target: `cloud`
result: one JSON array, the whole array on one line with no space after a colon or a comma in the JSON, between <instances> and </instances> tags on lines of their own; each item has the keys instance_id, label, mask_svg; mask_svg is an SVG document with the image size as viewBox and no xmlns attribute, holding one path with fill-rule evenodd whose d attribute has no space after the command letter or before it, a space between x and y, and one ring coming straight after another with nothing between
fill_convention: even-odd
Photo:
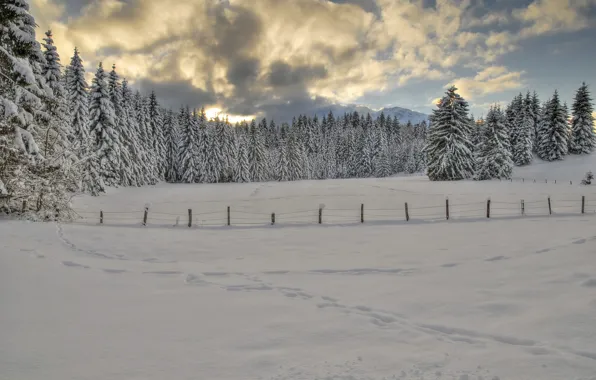
<instances>
[{"instance_id":1,"label":"cloud","mask_svg":"<svg viewBox=\"0 0 596 380\"><path fill-rule=\"evenodd\" d=\"M527 24L520 32L520 37L529 37L552 33L560 31L575 31L583 29L590 25L590 20L587 15L589 10L596 6L596 0L536 0L530 4L527 8L514 10L513 14L515 18Z\"/></svg>"},{"instance_id":2,"label":"cloud","mask_svg":"<svg viewBox=\"0 0 596 380\"><path fill-rule=\"evenodd\" d=\"M596 0L534 0L529 6L493 11L487 7L488 2L476 0L291 0L179 0L172 2L152 0L32 0L34 14L42 29L51 28L63 63L67 63L76 45L82 53L88 72L93 73L100 60L106 67L116 62L120 74L138 88L154 89L165 104L213 107L230 114L261 115L279 114L278 109L294 114L337 103L352 103L370 93L388 92L417 80L437 81L437 89L449 81L453 82L459 66L478 69L479 76L455 80L469 96L479 96L515 87L521 80L521 72L496 72L499 59L517 48L522 39L556 30L573 30L586 27L589 23L584 13ZM521 23L520 34L503 27Z\"/></svg>"},{"instance_id":3,"label":"cloud","mask_svg":"<svg viewBox=\"0 0 596 380\"><path fill-rule=\"evenodd\" d=\"M459 89L459 93L466 99L474 99L475 97L502 92L509 90L517 89L523 86L522 76L524 72L519 71L511 72L504 66L491 66L477 73L474 77L460 78L447 85L446 87L453 85Z\"/></svg>"}]
</instances>

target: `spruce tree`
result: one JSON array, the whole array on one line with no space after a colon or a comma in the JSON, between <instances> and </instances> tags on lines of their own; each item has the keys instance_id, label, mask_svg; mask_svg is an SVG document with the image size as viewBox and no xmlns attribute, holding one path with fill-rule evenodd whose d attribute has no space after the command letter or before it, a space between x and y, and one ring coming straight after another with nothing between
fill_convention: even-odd
<instances>
[{"instance_id":1,"label":"spruce tree","mask_svg":"<svg viewBox=\"0 0 596 380\"><path fill-rule=\"evenodd\" d=\"M265 180L266 162L266 158L263 135L260 130L256 125L254 119L251 124L250 133L249 159L250 165L251 180L254 182L260 182Z\"/></svg>"},{"instance_id":2,"label":"spruce tree","mask_svg":"<svg viewBox=\"0 0 596 380\"><path fill-rule=\"evenodd\" d=\"M572 122L570 144L570 153L577 154L588 154L592 152L596 144L596 135L594 131L594 123L592 99L588 87L584 81L581 87L577 90L572 107Z\"/></svg>"},{"instance_id":3,"label":"spruce tree","mask_svg":"<svg viewBox=\"0 0 596 380\"><path fill-rule=\"evenodd\" d=\"M440 102L437 109L433 111L431 118L432 124L428 138L428 142L424 150L427 156L429 179L433 181L448 180L457 180L469 178L473 175L474 167L473 147L471 142L472 128L468 116L468 103L456 92L457 88L452 86Z\"/></svg>"},{"instance_id":4,"label":"spruce tree","mask_svg":"<svg viewBox=\"0 0 596 380\"><path fill-rule=\"evenodd\" d=\"M290 176L288 161L288 153L286 141L282 139L279 143L279 149L277 165L277 181L289 181L291 177Z\"/></svg>"},{"instance_id":5,"label":"spruce tree","mask_svg":"<svg viewBox=\"0 0 596 380\"><path fill-rule=\"evenodd\" d=\"M235 182L242 183L250 182L250 167L248 155L248 144L247 139L244 133L242 133L238 136L237 143L237 149L238 153L235 174Z\"/></svg>"},{"instance_id":6,"label":"spruce tree","mask_svg":"<svg viewBox=\"0 0 596 380\"><path fill-rule=\"evenodd\" d=\"M197 181L199 164L197 161L198 130L193 122L193 118L188 108L182 108L179 113L178 123L180 127L180 140L178 148L178 157L180 181L184 183L194 183Z\"/></svg>"},{"instance_id":7,"label":"spruce tree","mask_svg":"<svg viewBox=\"0 0 596 380\"><path fill-rule=\"evenodd\" d=\"M512 148L513 162L518 166L523 166L531 163L533 156L533 143L534 139L533 135L534 131L534 119L532 113L531 103L527 102L523 102L518 105L522 107L516 119L515 130L515 139L512 140L512 144L516 144ZM519 98L521 101L521 94Z\"/></svg>"},{"instance_id":8,"label":"spruce tree","mask_svg":"<svg viewBox=\"0 0 596 380\"><path fill-rule=\"evenodd\" d=\"M179 181L178 160L178 153L180 137L180 133L178 123L178 119L172 110L169 110L166 115L164 121L166 152L166 164L165 179L167 182L174 183Z\"/></svg>"},{"instance_id":9,"label":"spruce tree","mask_svg":"<svg viewBox=\"0 0 596 380\"><path fill-rule=\"evenodd\" d=\"M118 171L119 185L124 186L137 186L137 179L138 175L132 160L136 160L132 155L133 149L131 149L131 137L129 134L128 116L123 108L123 94L122 87L119 76L116 71L116 67L114 64L108 78L108 92L114 112L114 133L118 137L119 149L118 148L119 156L118 161L120 165Z\"/></svg>"},{"instance_id":10,"label":"spruce tree","mask_svg":"<svg viewBox=\"0 0 596 380\"><path fill-rule=\"evenodd\" d=\"M90 132L88 126L88 85L85 78L85 70L82 63L82 60L76 47L68 69L69 74L67 78L67 91L68 103L70 110L70 122L72 133L72 137L73 149L80 157L84 156L91 142L90 137Z\"/></svg>"},{"instance_id":11,"label":"spruce tree","mask_svg":"<svg viewBox=\"0 0 596 380\"><path fill-rule=\"evenodd\" d=\"M568 152L568 145L569 133L564 108L560 102L558 91L555 91L552 99L547 103L545 111L542 116L542 121L540 129L540 139L538 153L542 159L548 161L561 160Z\"/></svg>"},{"instance_id":12,"label":"spruce tree","mask_svg":"<svg viewBox=\"0 0 596 380\"><path fill-rule=\"evenodd\" d=\"M94 142L92 150L98 161L99 168L99 176L107 186L114 186L119 183L120 159L119 142L119 137L116 133L115 118L114 110L110 99L106 74L101 62L92 83L90 98L90 131Z\"/></svg>"},{"instance_id":13,"label":"spruce tree","mask_svg":"<svg viewBox=\"0 0 596 380\"><path fill-rule=\"evenodd\" d=\"M512 157L509 146L509 138L505 124L506 117L498 107L492 107L487 115L484 131L483 141L477 152L477 171L475 175L475 179L480 180L486 180L496 178L505 179L509 179L512 173L513 165Z\"/></svg>"},{"instance_id":14,"label":"spruce tree","mask_svg":"<svg viewBox=\"0 0 596 380\"><path fill-rule=\"evenodd\" d=\"M42 74L49 88L52 90L53 96L48 97L44 97L44 102L49 113L50 119L47 130L43 131L42 150L46 158L58 152L62 159L68 159L70 152L67 151L70 145L71 137L69 118L69 112L67 105L66 93L63 85L60 58L53 40L52 31L46 31L43 45L45 49L44 55L45 61L42 65Z\"/></svg>"},{"instance_id":15,"label":"spruce tree","mask_svg":"<svg viewBox=\"0 0 596 380\"><path fill-rule=\"evenodd\" d=\"M121 104L124 129L122 129L120 136L121 146L128 151L130 160L127 165L131 166L131 169L134 174L134 186L141 186L149 183L148 170L145 164L145 155L142 142L140 139L140 134L138 122L136 115L134 96L130 88L126 79L124 79L121 86L122 98L122 104Z\"/></svg>"},{"instance_id":16,"label":"spruce tree","mask_svg":"<svg viewBox=\"0 0 596 380\"><path fill-rule=\"evenodd\" d=\"M41 72L44 59L38 42L35 37L35 20L29 12L28 2L21 0L5 0L0 3L0 116L0 180L0 196L9 196L5 207L10 211L19 210L22 201L44 207L50 201L56 207L63 207L67 204L65 192L47 185L48 180L61 169L38 165L45 160L35 140L39 130L47 128L51 117L45 112L43 101L52 91L46 84Z\"/></svg>"}]
</instances>

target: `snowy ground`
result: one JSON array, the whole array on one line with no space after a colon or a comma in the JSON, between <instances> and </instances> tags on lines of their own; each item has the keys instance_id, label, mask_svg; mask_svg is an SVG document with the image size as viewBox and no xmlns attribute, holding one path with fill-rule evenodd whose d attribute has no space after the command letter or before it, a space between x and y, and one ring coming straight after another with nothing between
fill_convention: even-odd
<instances>
[{"instance_id":1,"label":"snowy ground","mask_svg":"<svg viewBox=\"0 0 596 380\"><path fill-rule=\"evenodd\" d=\"M0 220L0 378L24 380L187 379L339 380L388 379L596 379L596 189L575 185L584 172L574 173L572 165L552 164L550 173L569 174L556 183L504 182L431 184L419 177L389 179L201 186L163 185L152 188L114 190L108 197L76 199L78 210L140 211L148 201L152 211L184 215L187 208L219 211L229 205L252 216L283 210L316 209L322 202L329 208L359 209L360 202L380 206L443 203L446 195L456 204L483 202L489 197L513 204L522 199L578 199L582 195L593 200L586 215L579 214L579 201L549 216L531 215L487 220L480 217L443 221L348 224L256 226L249 228L171 228L156 222L148 228L139 227L137 219L99 226L90 222L59 225ZM521 175L543 176L539 169L530 167Z\"/></svg>"}]
</instances>

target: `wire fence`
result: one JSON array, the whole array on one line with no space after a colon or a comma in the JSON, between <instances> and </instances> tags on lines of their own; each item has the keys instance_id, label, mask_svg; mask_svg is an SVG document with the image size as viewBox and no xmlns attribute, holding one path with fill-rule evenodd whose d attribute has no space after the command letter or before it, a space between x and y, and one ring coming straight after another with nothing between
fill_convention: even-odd
<instances>
[{"instance_id":1,"label":"wire fence","mask_svg":"<svg viewBox=\"0 0 596 380\"><path fill-rule=\"evenodd\" d=\"M558 215L573 215L596 214L596 195L591 195L591 199L585 196L572 196L546 197L539 199L512 201L491 200L459 203L451 202L447 197L442 203L438 202L428 205L405 202L403 205L384 208L377 205L367 208L363 202L352 207L328 208L323 205L311 209L293 210L285 209L281 212L267 212L263 210L250 210L228 206L218 210L204 211L189 209L185 212L172 212L154 211L148 206L142 209L122 211L74 209L78 217L71 223L95 225L124 225L185 227L190 228L231 226L304 225L328 225L361 224L375 222L431 222L445 220L487 219Z\"/></svg>"}]
</instances>

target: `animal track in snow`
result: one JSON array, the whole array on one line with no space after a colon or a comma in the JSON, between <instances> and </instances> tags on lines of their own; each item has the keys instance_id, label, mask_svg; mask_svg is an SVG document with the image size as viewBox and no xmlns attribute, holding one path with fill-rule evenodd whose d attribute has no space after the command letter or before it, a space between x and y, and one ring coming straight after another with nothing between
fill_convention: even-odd
<instances>
[{"instance_id":1,"label":"animal track in snow","mask_svg":"<svg viewBox=\"0 0 596 380\"><path fill-rule=\"evenodd\" d=\"M84 265L80 264L70 261L62 261L62 263L64 266L71 267L88 269L91 267Z\"/></svg>"},{"instance_id":2,"label":"animal track in snow","mask_svg":"<svg viewBox=\"0 0 596 380\"><path fill-rule=\"evenodd\" d=\"M503 256L497 256L486 259L485 261L490 262L492 262L504 260L508 259L507 257Z\"/></svg>"}]
</instances>

